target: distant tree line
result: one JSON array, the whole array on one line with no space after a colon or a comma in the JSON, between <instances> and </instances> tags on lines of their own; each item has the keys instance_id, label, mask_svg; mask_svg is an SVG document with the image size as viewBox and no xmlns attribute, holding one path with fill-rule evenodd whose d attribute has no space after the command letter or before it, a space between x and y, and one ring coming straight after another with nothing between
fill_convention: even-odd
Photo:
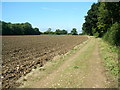
<instances>
[{"instance_id":1,"label":"distant tree line","mask_svg":"<svg viewBox=\"0 0 120 90\"><path fill-rule=\"evenodd\" d=\"M78 35L77 29L75 28L72 29L70 34L69 32L68 34L67 30L62 30L58 29L57 28L55 32L52 31L51 28L48 28L48 30L44 32L39 32L41 31L37 28L33 28L31 24L27 22L25 23L19 23L13 24L9 22L10 23L3 22L5 21L0 21L0 25L2 26L2 35L38 35L42 34L49 35Z\"/></svg>"},{"instance_id":2,"label":"distant tree line","mask_svg":"<svg viewBox=\"0 0 120 90\"><path fill-rule=\"evenodd\" d=\"M116 2L97 2L99 3L94 3L91 7L91 9L87 12L87 16L85 16L85 23L84 23L82 28L83 32L83 34L92 35L97 37L101 37L103 38L110 43L114 45L115 45L119 46L120 44L120 3Z\"/></svg>"},{"instance_id":3,"label":"distant tree line","mask_svg":"<svg viewBox=\"0 0 120 90\"><path fill-rule=\"evenodd\" d=\"M64 30L56 29L56 31L54 32L50 29L52 28L47 28L49 29L42 34L56 35L78 35L77 29L75 28L74 27L69 34L68 31L63 29Z\"/></svg>"},{"instance_id":4,"label":"distant tree line","mask_svg":"<svg viewBox=\"0 0 120 90\"><path fill-rule=\"evenodd\" d=\"M9 22L10 23L7 23L3 21L2 22L2 35L40 35L41 33L38 28L33 28L31 24L27 22L25 23L19 23L13 24Z\"/></svg>"}]
</instances>

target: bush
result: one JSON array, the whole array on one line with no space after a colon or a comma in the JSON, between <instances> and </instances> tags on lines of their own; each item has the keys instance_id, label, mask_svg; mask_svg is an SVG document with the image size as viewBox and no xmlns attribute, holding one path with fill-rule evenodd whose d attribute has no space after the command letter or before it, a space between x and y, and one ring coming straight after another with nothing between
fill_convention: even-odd
<instances>
[{"instance_id":1,"label":"bush","mask_svg":"<svg viewBox=\"0 0 120 90\"><path fill-rule=\"evenodd\" d=\"M94 35L95 37L99 37L99 33L97 31Z\"/></svg>"},{"instance_id":2,"label":"bush","mask_svg":"<svg viewBox=\"0 0 120 90\"><path fill-rule=\"evenodd\" d=\"M120 32L120 24L116 22L116 23L111 26L107 32L104 37L104 39L113 45L120 46L120 34L119 36Z\"/></svg>"},{"instance_id":3,"label":"bush","mask_svg":"<svg viewBox=\"0 0 120 90\"><path fill-rule=\"evenodd\" d=\"M74 27L71 31L71 35L78 35L77 29L75 28Z\"/></svg>"}]
</instances>

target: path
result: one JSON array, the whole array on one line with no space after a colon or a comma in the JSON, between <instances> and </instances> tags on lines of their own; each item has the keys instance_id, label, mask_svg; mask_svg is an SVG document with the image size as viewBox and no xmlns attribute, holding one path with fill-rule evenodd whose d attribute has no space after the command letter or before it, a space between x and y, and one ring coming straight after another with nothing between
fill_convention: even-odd
<instances>
[{"instance_id":1,"label":"path","mask_svg":"<svg viewBox=\"0 0 120 90\"><path fill-rule=\"evenodd\" d=\"M25 84L19 87L30 88L103 88L107 87L107 83L104 71L104 68L102 64L102 61L99 54L98 42L97 39L93 38L90 38L87 42L81 45L80 48L70 55L62 59L61 62L57 61L52 61L47 63L44 67L44 68L46 70L40 71L42 69L35 70L27 76L26 75L27 80L23 82Z\"/></svg>"}]
</instances>

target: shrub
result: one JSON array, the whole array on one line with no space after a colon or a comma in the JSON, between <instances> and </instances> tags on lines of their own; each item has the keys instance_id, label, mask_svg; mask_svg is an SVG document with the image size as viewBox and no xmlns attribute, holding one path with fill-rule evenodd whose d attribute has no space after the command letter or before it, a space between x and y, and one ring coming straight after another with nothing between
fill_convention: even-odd
<instances>
[{"instance_id":1,"label":"shrub","mask_svg":"<svg viewBox=\"0 0 120 90\"><path fill-rule=\"evenodd\" d=\"M120 46L120 34L119 36L120 32L120 24L116 22L116 23L111 26L107 32L104 37L104 39L113 45Z\"/></svg>"}]
</instances>

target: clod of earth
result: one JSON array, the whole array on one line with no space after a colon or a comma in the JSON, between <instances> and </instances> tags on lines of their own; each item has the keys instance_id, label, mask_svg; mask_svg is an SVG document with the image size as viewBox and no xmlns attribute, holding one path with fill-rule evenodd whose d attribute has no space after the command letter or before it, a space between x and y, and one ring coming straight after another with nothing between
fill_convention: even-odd
<instances>
[{"instance_id":1,"label":"clod of earth","mask_svg":"<svg viewBox=\"0 0 120 90\"><path fill-rule=\"evenodd\" d=\"M2 58L3 62L2 69L2 76L5 78L2 78L3 88L14 88L18 86L19 84L15 82L22 76L25 75L30 72L34 67L35 69L37 65L42 66L46 63L45 62L51 59L55 56L64 54L68 52L71 49L77 45L87 40L89 38L85 36L61 36L57 35L53 36L45 35L43 35L38 36L3 36L2 39ZM46 69L42 69L40 70L44 70Z\"/></svg>"}]
</instances>

